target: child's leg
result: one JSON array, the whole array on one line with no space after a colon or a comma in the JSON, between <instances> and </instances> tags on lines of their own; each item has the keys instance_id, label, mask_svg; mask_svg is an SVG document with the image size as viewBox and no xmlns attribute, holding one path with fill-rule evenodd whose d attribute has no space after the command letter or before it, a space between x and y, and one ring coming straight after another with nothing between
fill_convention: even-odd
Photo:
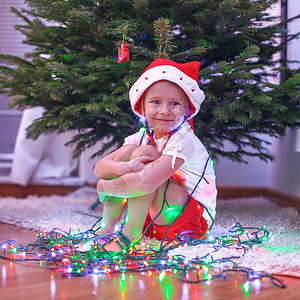
<instances>
[{"instance_id":1,"label":"child's leg","mask_svg":"<svg viewBox=\"0 0 300 300\"><path fill-rule=\"evenodd\" d=\"M160 225L168 225L172 223L178 216L181 213L182 209L188 198L188 196L182 184L178 183L171 178L170 177L170 181L167 187L167 182L162 185L158 188L156 196L149 211L149 214L152 220L158 215L162 207L164 200L168 201L164 205L163 209L161 213L155 220L155 224Z\"/></svg>"},{"instance_id":2,"label":"child's leg","mask_svg":"<svg viewBox=\"0 0 300 300\"><path fill-rule=\"evenodd\" d=\"M147 195L146 195L129 199L128 203L128 207L126 220L124 228L122 233L132 242L139 242L139 238L141 237L144 223L149 212L150 207L156 194L156 191L152 193ZM107 251L118 251L122 250L122 245L121 248L119 242L111 241L104 246ZM101 235L106 234L101 231ZM108 233L110 232L105 232Z\"/></svg>"},{"instance_id":3,"label":"child's leg","mask_svg":"<svg viewBox=\"0 0 300 300\"><path fill-rule=\"evenodd\" d=\"M96 234L101 235L107 234L109 233L113 233L116 224L120 218L125 206L126 202L121 198L116 197L112 197L107 196L105 201L104 201L102 221L99 228L96 232ZM129 161L132 153L137 147L136 145L127 145L122 147L122 151L115 155L113 159L116 161L125 161L123 162Z\"/></svg>"},{"instance_id":4,"label":"child's leg","mask_svg":"<svg viewBox=\"0 0 300 300\"><path fill-rule=\"evenodd\" d=\"M153 193L138 197L130 198L128 202L128 205L126 221L123 232L131 241L135 241L142 236L142 232L143 226L148 215L149 211L157 192L153 192Z\"/></svg>"},{"instance_id":5,"label":"child's leg","mask_svg":"<svg viewBox=\"0 0 300 300\"><path fill-rule=\"evenodd\" d=\"M115 227L121 216L124 209L126 202L122 199L124 198L114 197L107 197L104 203L102 220L100 224L100 228L95 232L96 234L101 235L107 234L115 232Z\"/></svg>"},{"instance_id":6,"label":"child's leg","mask_svg":"<svg viewBox=\"0 0 300 300\"><path fill-rule=\"evenodd\" d=\"M154 192L150 194L134 198L129 199L128 204L127 217L127 221L122 232L132 241L134 241L142 235L143 226L148 215L148 213L153 220L158 215L162 207L164 199L165 190L167 186L167 181ZM160 225L169 225L178 217L188 197L186 192L182 185L181 185L171 180L170 181L166 194L166 200L168 201L168 205L165 203L162 211L155 221L155 224Z\"/></svg>"},{"instance_id":7,"label":"child's leg","mask_svg":"<svg viewBox=\"0 0 300 300\"><path fill-rule=\"evenodd\" d=\"M148 214L153 201L156 195L156 191L153 193L138 197L130 198L128 202L128 208L127 212L126 221L123 232L132 242L137 239L141 236L142 232L143 225ZM145 156L149 156L154 158L155 160L160 157L160 154L155 147L148 145L143 145L135 148L132 152L129 159L133 159L137 157Z\"/></svg>"},{"instance_id":8,"label":"child's leg","mask_svg":"<svg viewBox=\"0 0 300 300\"><path fill-rule=\"evenodd\" d=\"M123 198L113 197L107 197L104 203L102 221L99 228L95 233L99 235L103 235L109 233L113 233L116 224L120 218L124 209L126 203ZM127 161L134 158L145 155L150 156L156 159L161 155L153 146L144 146L126 145L121 153L119 153L118 157L114 157L114 161ZM130 224L133 223L135 224L129 225L130 231L129 236L134 239L140 235L136 236L135 232L137 232L136 225L140 223L140 217L143 218L143 213L141 212L145 209L147 211L146 218L149 210L149 208L146 203L148 202L148 198L151 198L152 203L154 195L146 195L141 197L137 197L135 201L130 198L130 202L140 202L134 206L137 207L136 213L132 213L128 214L126 219ZM129 204L128 206L132 207L133 204ZM133 210L128 208L128 212ZM139 198L145 197L145 199L141 199ZM127 235L125 230L124 234Z\"/></svg>"}]
</instances>

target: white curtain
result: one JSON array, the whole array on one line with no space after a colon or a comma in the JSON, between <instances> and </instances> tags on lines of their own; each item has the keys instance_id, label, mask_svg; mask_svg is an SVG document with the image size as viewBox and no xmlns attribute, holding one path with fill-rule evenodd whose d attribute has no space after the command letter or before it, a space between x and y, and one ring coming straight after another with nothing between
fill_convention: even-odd
<instances>
[{"instance_id":1,"label":"white curtain","mask_svg":"<svg viewBox=\"0 0 300 300\"><path fill-rule=\"evenodd\" d=\"M300 152L300 130L299 128L296 132L296 138L295 151Z\"/></svg>"},{"instance_id":2,"label":"white curtain","mask_svg":"<svg viewBox=\"0 0 300 300\"><path fill-rule=\"evenodd\" d=\"M12 182L25 186L31 181L52 178L61 178L69 176L77 168L78 160L73 158L73 149L64 145L65 143L69 141L74 133L70 132L59 134L55 133L49 134L42 134L37 140L27 139L26 136L26 128L36 119L42 116L44 111L42 107L37 107L24 110L20 124L15 144L14 153L10 178Z\"/></svg>"}]
</instances>

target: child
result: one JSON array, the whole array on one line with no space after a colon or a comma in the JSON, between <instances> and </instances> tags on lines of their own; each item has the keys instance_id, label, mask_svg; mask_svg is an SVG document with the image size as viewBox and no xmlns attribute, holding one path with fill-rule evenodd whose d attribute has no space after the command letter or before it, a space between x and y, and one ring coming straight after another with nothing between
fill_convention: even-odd
<instances>
[{"instance_id":1,"label":"child","mask_svg":"<svg viewBox=\"0 0 300 300\"><path fill-rule=\"evenodd\" d=\"M114 232L115 226L123 211L125 204L124 198L128 199L127 215L123 232L132 242L137 242L146 229L145 236L160 240L164 238L173 239L176 234L185 234L195 238L203 238L212 222L215 215L216 197L215 176L209 160L209 155L200 141L195 135L190 124L193 118L198 112L205 97L198 85L199 62L192 62L180 64L167 59L158 59L152 62L132 87L129 93L132 111L144 120L147 133L140 131L126 138L123 146L100 160L95 167L95 173L100 179L97 184L97 189L100 199L104 201L103 218L99 229L96 233L100 235Z\"/></svg>"}]
</instances>

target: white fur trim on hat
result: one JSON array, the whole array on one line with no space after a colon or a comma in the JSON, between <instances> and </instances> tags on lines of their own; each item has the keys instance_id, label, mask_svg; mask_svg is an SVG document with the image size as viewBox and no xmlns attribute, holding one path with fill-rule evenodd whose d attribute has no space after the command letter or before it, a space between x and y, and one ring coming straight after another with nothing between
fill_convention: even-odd
<instances>
[{"instance_id":1,"label":"white fur trim on hat","mask_svg":"<svg viewBox=\"0 0 300 300\"><path fill-rule=\"evenodd\" d=\"M193 79L177 68L171 65L160 65L149 69L143 73L131 88L129 92L129 96L133 112L139 116L142 117L139 111L136 110L136 105L146 90L154 83L161 80L167 80L176 84L182 89L189 98L190 102L195 106L195 112L188 118L190 119L194 117L199 111L201 105L205 98L203 91L199 87L198 83Z\"/></svg>"}]
</instances>

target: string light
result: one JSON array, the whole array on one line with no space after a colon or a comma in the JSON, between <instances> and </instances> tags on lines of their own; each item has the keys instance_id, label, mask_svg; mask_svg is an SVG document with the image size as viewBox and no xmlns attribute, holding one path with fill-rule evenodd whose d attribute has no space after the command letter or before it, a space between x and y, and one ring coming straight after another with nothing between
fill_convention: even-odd
<instances>
[{"instance_id":1,"label":"string light","mask_svg":"<svg viewBox=\"0 0 300 300\"><path fill-rule=\"evenodd\" d=\"M242 287L244 291L246 296L249 294L249 291L251 287L248 281L246 281Z\"/></svg>"},{"instance_id":2,"label":"string light","mask_svg":"<svg viewBox=\"0 0 300 300\"><path fill-rule=\"evenodd\" d=\"M38 234L36 242L24 246L13 240L6 241L0 245L0 257L12 261L37 261L41 265L44 261L46 269L59 271L64 276L82 276L93 273L108 276L115 273L120 273L122 283L126 280L125 272L141 272L150 277L157 276L161 283L169 272L179 279L189 283L208 282L220 278L226 278L226 274L230 272L241 272L246 274L246 282L242 287L247 295L251 287L250 283L256 287L260 285L264 279L269 278L274 285L282 288L286 287L282 281L267 273L238 266L235 262L235 258L241 258L246 251L268 239L269 233L264 226L260 228L250 227L243 227L240 223L236 223L226 235L212 238L208 236L204 239L193 239L188 236L180 235L175 236L174 240L166 240L162 242L159 250L152 249L149 245L141 249L124 235L120 232L99 237L91 229L85 232L77 231L74 235L57 228L46 234ZM184 246L182 245L192 246L205 245L209 247L209 252L203 255L199 254L194 257L187 257L183 255L168 255L169 251ZM217 259L215 253L224 248L236 249L242 254L238 257L229 257ZM105 246L111 242L116 243L121 247L119 252L106 251ZM92 242L93 246L89 251L81 252L79 245L87 242ZM229 269L221 269L223 264L227 266L231 264L233 267Z\"/></svg>"}]
</instances>

